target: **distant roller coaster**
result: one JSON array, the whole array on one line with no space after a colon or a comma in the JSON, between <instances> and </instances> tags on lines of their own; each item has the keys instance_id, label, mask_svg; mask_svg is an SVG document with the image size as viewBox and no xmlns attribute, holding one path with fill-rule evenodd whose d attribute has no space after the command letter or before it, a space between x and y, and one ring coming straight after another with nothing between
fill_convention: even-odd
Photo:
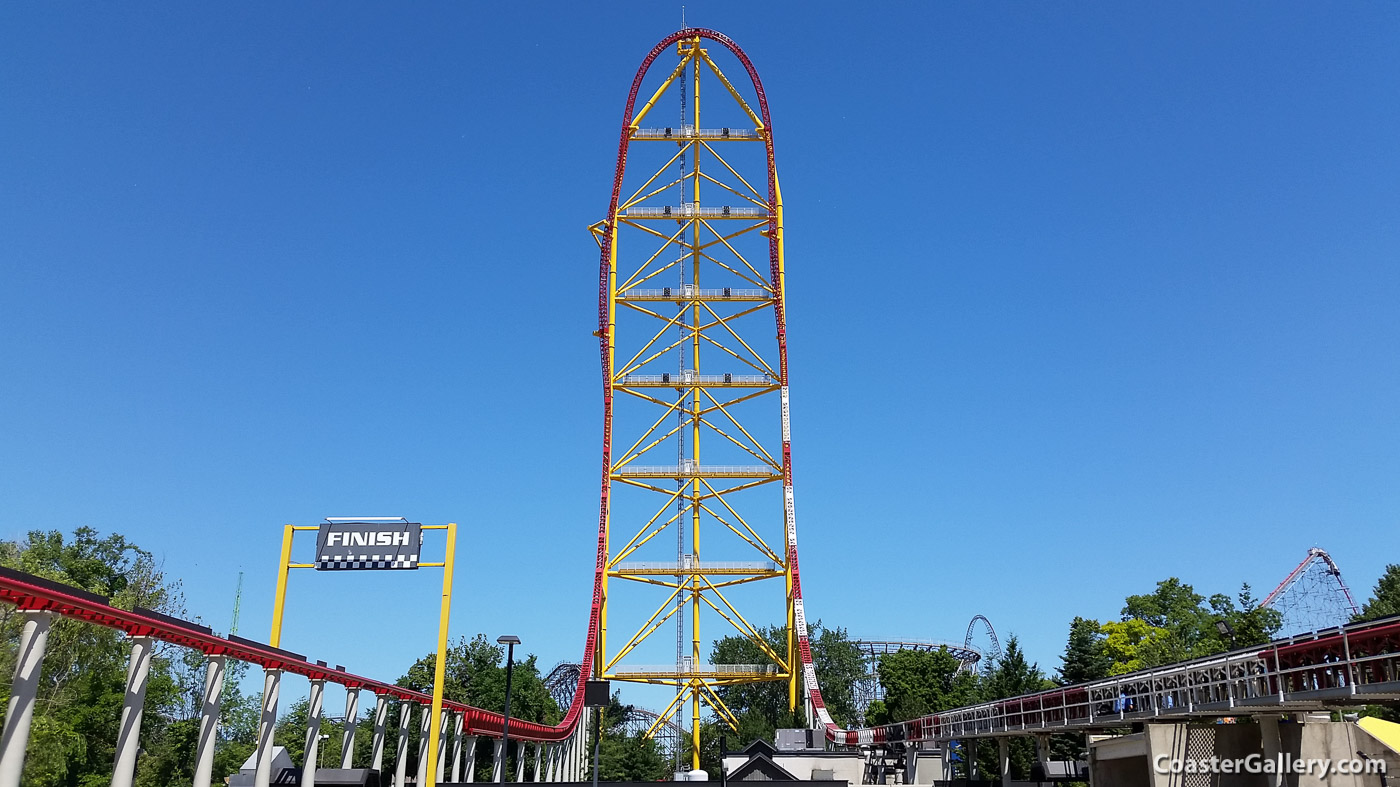
<instances>
[{"instance_id":1,"label":"distant roller coaster","mask_svg":"<svg viewBox=\"0 0 1400 787\"><path fill-rule=\"evenodd\" d=\"M684 730L673 721L661 718L656 712L636 706L627 706L627 711L620 726L624 734L633 737L649 737L657 741L662 753L669 759L676 759L681 751ZM581 663L564 661L555 665L543 680L551 697L562 707L566 707L576 691L582 670Z\"/></svg>"},{"instance_id":2,"label":"distant roller coaster","mask_svg":"<svg viewBox=\"0 0 1400 787\"><path fill-rule=\"evenodd\" d=\"M993 646L989 652L992 662L1001 657L1001 646L997 642L997 634L983 616L977 615L967 627L967 636L962 645L938 640L855 640L855 645L865 657L865 676L855 683L855 707L863 717L873 701L885 699L885 690L879 681L879 657L904 650L928 651L945 650L959 661L958 672L974 672L983 660L983 652L972 645L973 624L980 620L986 624Z\"/></svg>"},{"instance_id":3,"label":"distant roller coaster","mask_svg":"<svg viewBox=\"0 0 1400 787\"><path fill-rule=\"evenodd\" d=\"M1351 620L1359 611L1336 563L1325 550L1315 547L1309 549L1305 557L1289 574L1261 603L1261 607L1273 609L1280 613L1282 623L1279 634L1286 636L1321 630L1344 624Z\"/></svg>"},{"instance_id":4,"label":"distant roller coaster","mask_svg":"<svg viewBox=\"0 0 1400 787\"><path fill-rule=\"evenodd\" d=\"M976 625L979 620L983 623L987 636L990 642L990 647L986 649L987 664L993 664L1001 660L1003 653L994 629L989 621L985 616L978 614L973 617L969 623L963 646L971 649Z\"/></svg>"}]
</instances>

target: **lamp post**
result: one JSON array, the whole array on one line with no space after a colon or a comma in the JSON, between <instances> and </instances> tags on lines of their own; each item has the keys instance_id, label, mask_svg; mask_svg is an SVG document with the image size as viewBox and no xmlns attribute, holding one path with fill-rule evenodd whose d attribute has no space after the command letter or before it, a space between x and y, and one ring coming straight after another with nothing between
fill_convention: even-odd
<instances>
[{"instance_id":1,"label":"lamp post","mask_svg":"<svg viewBox=\"0 0 1400 787\"><path fill-rule=\"evenodd\" d=\"M603 709L608 706L610 699L610 685L608 680L589 680L585 682L584 704L595 711L595 726L593 748L593 756L592 779L593 787L597 787L599 778L599 749L601 734L601 724Z\"/></svg>"},{"instance_id":2,"label":"lamp post","mask_svg":"<svg viewBox=\"0 0 1400 787\"><path fill-rule=\"evenodd\" d=\"M507 645L506 680L501 756L502 760L500 767L500 780L503 784L507 779L507 770L509 734L511 688L513 665L513 648L521 642L519 636L509 635L503 635L497 638L497 643Z\"/></svg>"},{"instance_id":3,"label":"lamp post","mask_svg":"<svg viewBox=\"0 0 1400 787\"><path fill-rule=\"evenodd\" d=\"M1224 637L1228 637L1231 649L1235 649L1235 631L1229 622L1223 618L1216 619L1216 626L1219 633Z\"/></svg>"}]
</instances>

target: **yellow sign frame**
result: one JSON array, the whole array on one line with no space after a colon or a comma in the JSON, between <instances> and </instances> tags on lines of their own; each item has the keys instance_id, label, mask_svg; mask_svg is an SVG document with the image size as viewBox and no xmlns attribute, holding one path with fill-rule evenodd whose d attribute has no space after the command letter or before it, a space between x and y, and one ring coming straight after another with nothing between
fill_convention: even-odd
<instances>
[{"instance_id":1,"label":"yellow sign frame","mask_svg":"<svg viewBox=\"0 0 1400 787\"><path fill-rule=\"evenodd\" d=\"M430 728L426 787L436 787L436 768L432 766L438 760L442 713L445 667L448 645L448 626L450 614L457 526L455 522L438 525L420 525L422 530L446 530L446 549L443 562L418 562L418 567L443 568L444 572L441 599L436 662L430 714L432 722ZM291 563L291 552L295 533L299 531L318 531L321 525L303 526L287 524L284 528L269 645L279 648L290 569L316 568L314 563Z\"/></svg>"}]
</instances>

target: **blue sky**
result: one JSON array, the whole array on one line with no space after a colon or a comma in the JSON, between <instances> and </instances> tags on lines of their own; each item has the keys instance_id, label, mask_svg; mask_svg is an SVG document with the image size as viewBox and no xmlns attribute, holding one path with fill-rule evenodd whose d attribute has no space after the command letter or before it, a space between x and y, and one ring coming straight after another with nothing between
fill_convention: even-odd
<instances>
[{"instance_id":1,"label":"blue sky","mask_svg":"<svg viewBox=\"0 0 1400 787\"><path fill-rule=\"evenodd\" d=\"M808 615L866 636L958 639L977 612L1053 668L1072 616L1114 617L1125 596L1177 575L1203 592L1268 591L1314 544L1328 548L1363 597L1388 562L1400 562L1400 147L1400 4L1198 3L1151 8L1109 3L689 3L688 21L729 33L753 58L770 96L786 208L795 470ZM632 74L649 47L679 25L679 4L253 4L235 6L7 4L0 8L0 365L0 536L86 525L134 538L184 581L189 611L226 628L239 570L246 572L241 634L266 637L281 524L357 513L462 524L454 634L515 632L547 665L580 656L591 580L601 422L595 328L597 251L585 228L605 213L621 110ZM432 647L437 574L294 576L285 646L390 679Z\"/></svg>"}]
</instances>

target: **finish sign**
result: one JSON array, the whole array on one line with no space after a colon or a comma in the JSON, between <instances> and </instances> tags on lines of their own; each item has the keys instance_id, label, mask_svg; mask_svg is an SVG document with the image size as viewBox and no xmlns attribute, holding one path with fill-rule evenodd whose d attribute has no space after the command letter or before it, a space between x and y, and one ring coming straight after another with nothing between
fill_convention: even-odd
<instances>
[{"instance_id":1,"label":"finish sign","mask_svg":"<svg viewBox=\"0 0 1400 787\"><path fill-rule=\"evenodd\" d=\"M318 532L315 569L320 570L418 569L420 548L422 542L421 525L417 523L387 522L354 523L349 522L333 522L320 525Z\"/></svg>"}]
</instances>

